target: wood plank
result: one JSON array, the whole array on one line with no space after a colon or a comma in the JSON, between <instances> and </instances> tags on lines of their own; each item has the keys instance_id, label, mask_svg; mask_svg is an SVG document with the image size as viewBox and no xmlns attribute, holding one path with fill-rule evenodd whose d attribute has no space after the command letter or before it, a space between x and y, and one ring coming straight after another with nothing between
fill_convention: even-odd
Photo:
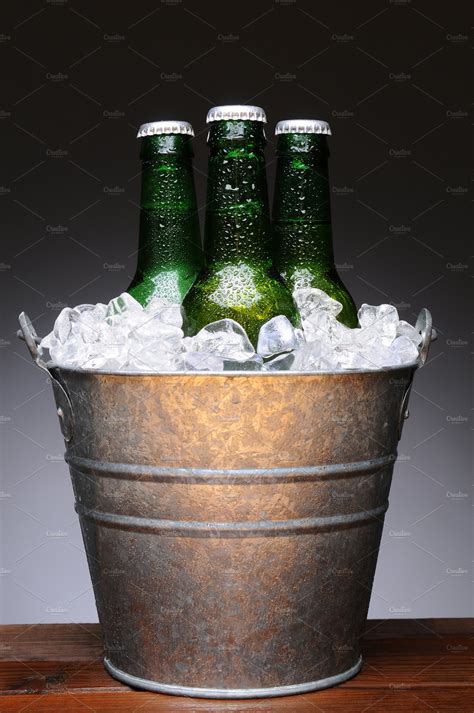
<instances>
[{"instance_id":1,"label":"wood plank","mask_svg":"<svg viewBox=\"0 0 474 713\"><path fill-rule=\"evenodd\" d=\"M473 620L372 621L367 623L367 632L362 643L365 664L360 675L336 688L299 696L249 701L213 701L160 695L134 691L111 678L102 666L102 646L99 626L94 624L67 624L0 627L0 711L16 713L24 709L29 712L84 711L90 710L119 713L127 711L177 711L211 713L239 711L281 711L337 713L361 713L366 710L370 713L416 713L429 710L471 713L474 709Z\"/></svg>"},{"instance_id":2,"label":"wood plank","mask_svg":"<svg viewBox=\"0 0 474 713\"><path fill-rule=\"evenodd\" d=\"M104 668L101 656L92 661L73 662L53 661L23 661L17 660L0 663L0 696L6 693L59 693L67 691L88 691L96 689L118 692L130 689L111 677Z\"/></svg>"},{"instance_id":3,"label":"wood plank","mask_svg":"<svg viewBox=\"0 0 474 713\"><path fill-rule=\"evenodd\" d=\"M427 618L423 619L407 619L367 620L363 639L393 638L402 638L431 635L439 638L445 635L452 634L467 634L474 635L474 618L454 618L438 619Z\"/></svg>"},{"instance_id":4,"label":"wood plank","mask_svg":"<svg viewBox=\"0 0 474 713\"><path fill-rule=\"evenodd\" d=\"M440 639L434 636L378 639L366 639L362 641L362 651L365 664L363 677L354 677L351 685L356 687L360 685L383 686L389 681L395 683L403 683L411 687L421 687L427 685L454 685L461 683L474 686L474 668L472 662L474 651L474 640L466 636L450 635Z\"/></svg>"},{"instance_id":5,"label":"wood plank","mask_svg":"<svg viewBox=\"0 0 474 713\"><path fill-rule=\"evenodd\" d=\"M10 660L12 657L24 660L38 660L87 661L101 655L102 649L102 638L99 624L36 624L34 625L9 625L0 627L0 661Z\"/></svg>"},{"instance_id":6,"label":"wood plank","mask_svg":"<svg viewBox=\"0 0 474 713\"><path fill-rule=\"evenodd\" d=\"M2 713L87 713L92 710L96 713L227 713L285 713L429 713L470 713L473 708L472 689L444 690L408 692L401 690L348 690L343 686L337 688L301 696L247 701L209 701L143 693L131 692L126 695L115 693L71 693L52 695L10 695L0 699Z\"/></svg>"},{"instance_id":7,"label":"wood plank","mask_svg":"<svg viewBox=\"0 0 474 713\"><path fill-rule=\"evenodd\" d=\"M102 648L100 624L35 624L33 625L14 625L0 626L0 661L10 659L12 655L23 660L50 660L79 661L100 655ZM474 634L474 619L422 619L418 620L368 620L364 640L415 637L432 635L439 639L448 634Z\"/></svg>"},{"instance_id":8,"label":"wood plank","mask_svg":"<svg viewBox=\"0 0 474 713\"><path fill-rule=\"evenodd\" d=\"M417 639L374 641L363 641L364 668L360 675L345 684L348 688L385 688L390 685L410 689L420 689L428 687L455 687L461 685L474 687L473 642L459 637L447 637L441 642L426 638ZM125 687L107 674L102 663L102 652L92 658L75 662L53 659L42 661L17 659L3 662L0 667L0 693L14 691L24 693L50 691L105 689L112 691L122 691Z\"/></svg>"}]
</instances>

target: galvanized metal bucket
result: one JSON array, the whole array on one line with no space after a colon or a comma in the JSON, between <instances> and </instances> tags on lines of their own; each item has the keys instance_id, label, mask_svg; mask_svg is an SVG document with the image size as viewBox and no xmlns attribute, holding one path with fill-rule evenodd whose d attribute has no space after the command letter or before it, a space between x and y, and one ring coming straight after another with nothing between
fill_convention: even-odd
<instances>
[{"instance_id":1,"label":"galvanized metal bucket","mask_svg":"<svg viewBox=\"0 0 474 713\"><path fill-rule=\"evenodd\" d=\"M106 669L116 678L135 687L174 694L222 698L245 698L293 694L332 686L354 676L361 667L359 640L366 618L397 446L414 373L426 358L431 334L431 316L423 309L417 322L423 341L419 363L404 367L351 373L238 372L190 374L125 374L67 370L43 362L37 348L38 339L26 314L20 315L21 330L36 363L51 375L60 421L104 640Z\"/></svg>"}]
</instances>

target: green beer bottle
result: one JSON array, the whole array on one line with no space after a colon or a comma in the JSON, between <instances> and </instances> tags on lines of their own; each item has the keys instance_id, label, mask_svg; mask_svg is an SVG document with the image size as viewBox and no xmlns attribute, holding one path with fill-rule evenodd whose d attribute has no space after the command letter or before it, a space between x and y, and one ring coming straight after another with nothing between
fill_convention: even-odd
<instances>
[{"instance_id":1,"label":"green beer bottle","mask_svg":"<svg viewBox=\"0 0 474 713\"><path fill-rule=\"evenodd\" d=\"M357 326L357 311L351 296L339 277L335 267L332 240L328 167L329 152L326 137L332 133L327 122L316 120L286 120L278 122L275 131L277 137L277 165L273 214L273 226L277 249L276 265L291 291L301 288L310 287L319 288L344 306L337 319L349 327Z\"/></svg>"},{"instance_id":2,"label":"green beer bottle","mask_svg":"<svg viewBox=\"0 0 474 713\"><path fill-rule=\"evenodd\" d=\"M192 285L202 265L202 255L192 163L193 153L191 142L194 134L191 124L183 121L159 121L141 125L137 137L142 139L140 157L142 161L142 175L138 262L135 275L127 291L144 306L151 298L157 296L171 303L180 303Z\"/></svg>"},{"instance_id":3,"label":"green beer bottle","mask_svg":"<svg viewBox=\"0 0 474 713\"><path fill-rule=\"evenodd\" d=\"M264 152L266 140L263 127L266 120L265 112L259 107L240 105L214 107L208 112L207 121L210 125L208 137L209 150L208 187L204 243L205 267L183 303L188 322L188 333L193 334L208 323L225 318L232 318L243 326L253 344L257 342L259 329L264 322L279 314L287 316L295 325L298 321L298 315L290 293L272 263L272 246Z\"/></svg>"}]
</instances>

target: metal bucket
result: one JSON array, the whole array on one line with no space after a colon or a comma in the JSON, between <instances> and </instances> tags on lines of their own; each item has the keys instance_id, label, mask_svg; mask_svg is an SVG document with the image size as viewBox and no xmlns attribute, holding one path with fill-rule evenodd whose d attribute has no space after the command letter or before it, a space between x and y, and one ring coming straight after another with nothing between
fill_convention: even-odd
<instances>
[{"instance_id":1,"label":"metal bucket","mask_svg":"<svg viewBox=\"0 0 474 713\"><path fill-rule=\"evenodd\" d=\"M172 694L224 698L245 698L294 694L332 686L354 676L361 667L359 640L366 618L397 446L414 372L426 359L431 333L431 315L423 309L417 324L424 340L418 365L374 371L343 373L277 373L128 374L73 371L44 364L38 352L36 335L26 315L19 316L23 334L37 364L51 375L63 434L104 641L106 669L116 678L135 687Z\"/></svg>"}]
</instances>

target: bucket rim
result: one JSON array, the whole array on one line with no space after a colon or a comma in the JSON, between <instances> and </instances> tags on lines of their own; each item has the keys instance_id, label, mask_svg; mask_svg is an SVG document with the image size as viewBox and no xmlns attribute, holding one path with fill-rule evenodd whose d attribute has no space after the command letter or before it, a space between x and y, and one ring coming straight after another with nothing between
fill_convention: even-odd
<instances>
[{"instance_id":1,"label":"bucket rim","mask_svg":"<svg viewBox=\"0 0 474 713\"><path fill-rule=\"evenodd\" d=\"M110 675L125 684L141 690L147 690L170 695L184 696L208 699L246 699L288 696L328 688L344 682L355 676L361 669L364 662L360 654L356 663L344 671L315 681L280 686L256 688L208 688L167 684L130 674L114 665L107 655L103 659L104 666Z\"/></svg>"},{"instance_id":2,"label":"bucket rim","mask_svg":"<svg viewBox=\"0 0 474 713\"><path fill-rule=\"evenodd\" d=\"M203 371L193 370L165 371L149 371L105 370L67 367L51 362L46 363L48 370L58 370L63 373L70 374L82 374L94 376L139 377L187 377L191 376L198 377L244 377L248 378L267 377L273 378L282 377L303 377L326 376L354 377L360 375L374 375L392 373L404 370L410 371L421 367L420 360L416 359L410 363L374 369L351 369L302 371L280 370L269 371L261 370L244 370Z\"/></svg>"}]
</instances>

